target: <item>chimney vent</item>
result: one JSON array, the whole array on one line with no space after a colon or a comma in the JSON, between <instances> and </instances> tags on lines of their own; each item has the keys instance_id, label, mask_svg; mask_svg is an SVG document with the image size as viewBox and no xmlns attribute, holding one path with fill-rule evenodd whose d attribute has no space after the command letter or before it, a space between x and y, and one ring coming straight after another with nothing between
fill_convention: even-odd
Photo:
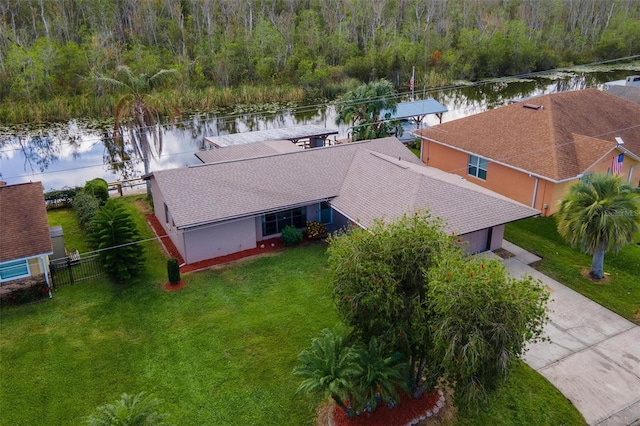
<instances>
[{"instance_id":1,"label":"chimney vent","mask_svg":"<svg viewBox=\"0 0 640 426\"><path fill-rule=\"evenodd\" d=\"M524 106L522 107L526 108L536 110L544 109L543 105L540 105L527 103L522 105Z\"/></svg>"}]
</instances>

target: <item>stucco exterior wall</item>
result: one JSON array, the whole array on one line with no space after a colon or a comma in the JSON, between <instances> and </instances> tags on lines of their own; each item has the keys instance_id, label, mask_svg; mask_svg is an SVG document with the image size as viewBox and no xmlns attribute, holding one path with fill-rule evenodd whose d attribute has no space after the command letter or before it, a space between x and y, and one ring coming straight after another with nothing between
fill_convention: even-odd
<instances>
[{"instance_id":1,"label":"stucco exterior wall","mask_svg":"<svg viewBox=\"0 0 640 426\"><path fill-rule=\"evenodd\" d=\"M535 177L523 172L489 161L487 167L487 179L483 180L468 174L468 168L469 154L434 142L423 140L423 161L426 165L440 169L447 172L458 174L469 181L496 192L528 206L531 206L542 211L544 203L548 204L551 199L552 183Z\"/></svg>"},{"instance_id":2,"label":"stucco exterior wall","mask_svg":"<svg viewBox=\"0 0 640 426\"><path fill-rule=\"evenodd\" d=\"M184 239L181 231L177 230L172 224L172 220L170 210L169 212L168 222L165 213L165 203L161 192L156 181L152 176L151 180L152 196L153 207L154 209L154 214L177 249L184 259L186 260Z\"/></svg>"},{"instance_id":3,"label":"stucco exterior wall","mask_svg":"<svg viewBox=\"0 0 640 426\"><path fill-rule=\"evenodd\" d=\"M183 232L185 247L184 259L187 264L230 254L256 247L256 229L254 216L249 218L212 225L205 226L191 229Z\"/></svg>"},{"instance_id":4,"label":"stucco exterior wall","mask_svg":"<svg viewBox=\"0 0 640 426\"><path fill-rule=\"evenodd\" d=\"M490 250L496 250L502 248L504 236L505 225L500 225L492 228L491 240L490 245Z\"/></svg>"}]
</instances>

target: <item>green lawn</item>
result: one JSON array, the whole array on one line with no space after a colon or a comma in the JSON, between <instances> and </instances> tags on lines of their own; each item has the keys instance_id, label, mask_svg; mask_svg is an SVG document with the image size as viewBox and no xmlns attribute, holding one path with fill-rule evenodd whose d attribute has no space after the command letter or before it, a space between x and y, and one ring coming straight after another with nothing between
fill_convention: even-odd
<instances>
[{"instance_id":1,"label":"green lawn","mask_svg":"<svg viewBox=\"0 0 640 426\"><path fill-rule=\"evenodd\" d=\"M166 277L166 261L156 242L145 243L147 269L141 278L127 285L115 285L104 279L82 282L59 289L52 300L31 305L3 308L0 316L0 425L77 425L99 405L114 401L123 392L134 394L144 390L164 400L164 407L173 425L310 425L314 423L315 399L294 395L300 380L291 374L298 354L322 328L334 326L339 321L330 297L331 287L325 272L326 259L325 246L319 244L290 249L273 256L247 261L228 268L183 275L187 286L176 293L162 290ZM479 413L463 415L454 424L468 425L497 424L576 425L585 423L578 412L541 376L522 363L508 382ZM152 235L141 214L137 217L145 238ZM132 212L145 197L126 198ZM62 211L49 217L67 217Z\"/></svg>"},{"instance_id":2,"label":"green lawn","mask_svg":"<svg viewBox=\"0 0 640 426\"><path fill-rule=\"evenodd\" d=\"M583 272L588 271L591 263L591 256L578 252L567 245L557 232L555 219L551 217L539 217L508 224L505 231L506 239L542 257L541 261L534 266L542 272L586 296L607 308L640 325L640 246L636 244L628 245L617 254L609 253L605 255L605 273L609 274L602 283L595 283L583 276Z\"/></svg>"}]
</instances>

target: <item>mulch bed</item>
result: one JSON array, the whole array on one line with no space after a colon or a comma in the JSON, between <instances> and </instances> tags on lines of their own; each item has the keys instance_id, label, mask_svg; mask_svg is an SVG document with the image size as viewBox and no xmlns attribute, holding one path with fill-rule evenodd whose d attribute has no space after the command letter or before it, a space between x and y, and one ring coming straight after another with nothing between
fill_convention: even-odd
<instances>
[{"instance_id":1,"label":"mulch bed","mask_svg":"<svg viewBox=\"0 0 640 426\"><path fill-rule=\"evenodd\" d=\"M186 263L154 214L148 214L146 217L149 224L155 233L159 238L169 257L178 259L181 273L186 273L200 270L250 257L283 249L284 245L280 238L276 238L260 242L256 248L246 250L228 255L205 260L187 265L182 265Z\"/></svg>"},{"instance_id":2,"label":"mulch bed","mask_svg":"<svg viewBox=\"0 0 640 426\"><path fill-rule=\"evenodd\" d=\"M164 289L167 291L176 291L182 289L186 284L184 280L182 280L176 285L174 285L169 282L168 282L164 284Z\"/></svg>"},{"instance_id":3,"label":"mulch bed","mask_svg":"<svg viewBox=\"0 0 640 426\"><path fill-rule=\"evenodd\" d=\"M352 418L348 418L345 412L340 407L335 406L333 415L333 419L336 426L401 426L413 424L417 424L421 421L433 415L439 410L438 403L441 397L440 393L436 391L431 393L424 393L421 397L417 399L404 395L399 405L393 408L389 408L385 404L381 404L371 413L366 412Z\"/></svg>"}]
</instances>

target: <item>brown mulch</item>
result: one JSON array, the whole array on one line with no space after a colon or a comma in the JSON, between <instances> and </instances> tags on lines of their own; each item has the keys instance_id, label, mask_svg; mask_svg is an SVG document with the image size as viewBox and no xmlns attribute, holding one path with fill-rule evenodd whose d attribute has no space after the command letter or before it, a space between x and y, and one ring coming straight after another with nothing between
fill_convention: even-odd
<instances>
[{"instance_id":1,"label":"brown mulch","mask_svg":"<svg viewBox=\"0 0 640 426\"><path fill-rule=\"evenodd\" d=\"M182 289L186 284L187 283L183 280L182 280L176 285L174 285L169 282L165 283L164 285L164 289L167 291L176 291Z\"/></svg>"}]
</instances>

